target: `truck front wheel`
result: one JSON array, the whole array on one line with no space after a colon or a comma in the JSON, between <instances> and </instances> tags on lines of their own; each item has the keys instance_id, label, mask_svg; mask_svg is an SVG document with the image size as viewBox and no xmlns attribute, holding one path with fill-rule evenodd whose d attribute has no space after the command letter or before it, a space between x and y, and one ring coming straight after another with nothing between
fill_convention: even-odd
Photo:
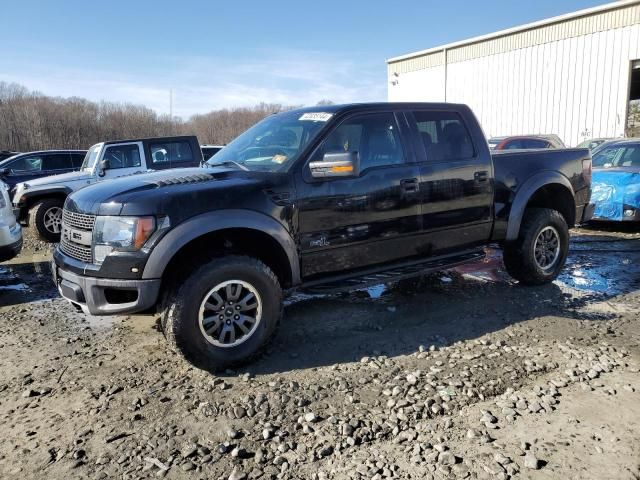
<instances>
[{"instance_id":1,"label":"truck front wheel","mask_svg":"<svg viewBox=\"0 0 640 480\"><path fill-rule=\"evenodd\" d=\"M514 242L507 244L504 249L503 258L507 272L522 284L531 285L541 285L555 280L564 266L568 252L569 244L569 236L567 224L561 214L555 210L543 208L529 208L525 212L518 239Z\"/></svg>"},{"instance_id":2,"label":"truck front wheel","mask_svg":"<svg viewBox=\"0 0 640 480\"><path fill-rule=\"evenodd\" d=\"M30 211L30 215L41 238L50 242L60 242L62 226L62 216L64 200L56 198L46 198L34 204Z\"/></svg>"},{"instance_id":3,"label":"truck front wheel","mask_svg":"<svg viewBox=\"0 0 640 480\"><path fill-rule=\"evenodd\" d=\"M265 264L254 258L232 255L215 259L196 269L182 282L167 293L162 321L163 331L171 346L182 354L191 363L198 368L214 371L245 363L258 355L274 334L282 314L282 291L277 277Z\"/></svg>"}]
</instances>

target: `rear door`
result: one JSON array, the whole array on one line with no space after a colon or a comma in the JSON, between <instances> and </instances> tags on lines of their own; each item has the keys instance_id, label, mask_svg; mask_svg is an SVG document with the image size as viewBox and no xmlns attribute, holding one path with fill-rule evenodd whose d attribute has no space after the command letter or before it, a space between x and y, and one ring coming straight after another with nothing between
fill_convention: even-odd
<instances>
[{"instance_id":1,"label":"rear door","mask_svg":"<svg viewBox=\"0 0 640 480\"><path fill-rule=\"evenodd\" d=\"M418 194L418 167L413 161L413 151L407 141L408 134L404 118L389 111L353 114L342 121L333 129L310 157L309 162L322 160L324 153L357 152L360 160L360 175L354 178L336 178L312 179L307 162L297 183L302 278L373 266L412 256L414 252L414 238L420 233Z\"/></svg>"},{"instance_id":2,"label":"rear door","mask_svg":"<svg viewBox=\"0 0 640 480\"><path fill-rule=\"evenodd\" d=\"M42 166L42 170L45 175L54 175L73 171L73 166L71 157L69 153L49 153L43 155Z\"/></svg>"},{"instance_id":3,"label":"rear door","mask_svg":"<svg viewBox=\"0 0 640 480\"><path fill-rule=\"evenodd\" d=\"M419 167L419 186L422 221L422 251L427 255L440 254L484 244L490 238L493 214L493 171L489 150L477 142L485 140L479 133L475 139L462 114L452 110L414 110L407 113L407 119L414 136Z\"/></svg>"}]
</instances>

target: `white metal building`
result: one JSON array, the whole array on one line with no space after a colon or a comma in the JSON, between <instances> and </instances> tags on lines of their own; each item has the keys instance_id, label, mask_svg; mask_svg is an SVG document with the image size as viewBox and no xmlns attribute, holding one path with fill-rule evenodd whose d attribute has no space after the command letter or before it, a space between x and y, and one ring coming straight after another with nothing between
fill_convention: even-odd
<instances>
[{"instance_id":1,"label":"white metal building","mask_svg":"<svg viewBox=\"0 0 640 480\"><path fill-rule=\"evenodd\" d=\"M443 101L469 104L479 118L488 137L521 134L558 134L569 147L589 138L629 136L632 132L640 137L640 0L615 2L474 38L388 59L388 100L393 101Z\"/></svg>"}]
</instances>

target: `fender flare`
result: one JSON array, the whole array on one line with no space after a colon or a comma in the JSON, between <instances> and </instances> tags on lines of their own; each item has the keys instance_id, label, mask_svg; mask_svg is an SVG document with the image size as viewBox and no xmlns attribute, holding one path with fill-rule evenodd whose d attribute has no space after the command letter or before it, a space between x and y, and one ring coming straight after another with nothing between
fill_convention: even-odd
<instances>
[{"instance_id":1,"label":"fender flare","mask_svg":"<svg viewBox=\"0 0 640 480\"><path fill-rule=\"evenodd\" d=\"M527 179L521 187L516 192L510 211L506 236L506 241L513 241L517 239L519 234L521 224L527 204L536 191L542 187L553 184L558 184L568 189L575 201L575 193L571 184L567 178L559 172L550 170L540 172Z\"/></svg>"},{"instance_id":2,"label":"fender flare","mask_svg":"<svg viewBox=\"0 0 640 480\"><path fill-rule=\"evenodd\" d=\"M22 203L27 203L27 201L33 199L34 197L47 196L53 194L62 194L67 196L74 191L65 186L60 186L58 187L50 187L42 189L35 190L27 190L22 192L21 199Z\"/></svg>"},{"instance_id":3,"label":"fender flare","mask_svg":"<svg viewBox=\"0 0 640 480\"><path fill-rule=\"evenodd\" d=\"M288 259L293 286L300 283L300 268L296 244L291 236L284 226L274 219L264 214L249 210L235 209L229 209L201 214L186 220L170 230L158 243L153 249L143 271L142 279L154 279L161 278L165 269L175 254L185 245L191 241L203 235L230 228L238 228L251 229L270 235L283 249Z\"/></svg>"}]
</instances>

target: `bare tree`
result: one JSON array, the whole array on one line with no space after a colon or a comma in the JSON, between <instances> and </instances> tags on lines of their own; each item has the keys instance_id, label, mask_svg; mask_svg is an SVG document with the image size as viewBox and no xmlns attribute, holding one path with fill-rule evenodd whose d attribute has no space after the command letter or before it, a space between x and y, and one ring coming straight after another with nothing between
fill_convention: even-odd
<instances>
[{"instance_id":1,"label":"bare tree","mask_svg":"<svg viewBox=\"0 0 640 480\"><path fill-rule=\"evenodd\" d=\"M47 96L13 83L0 82L0 150L29 151L43 149L66 148L86 148L100 141L181 134L196 134L202 143L225 144L267 115L293 108L279 104L262 103L253 107L225 109L193 116L185 122L178 118L161 115L144 106L126 103L94 102L78 97L63 98Z\"/></svg>"}]
</instances>

